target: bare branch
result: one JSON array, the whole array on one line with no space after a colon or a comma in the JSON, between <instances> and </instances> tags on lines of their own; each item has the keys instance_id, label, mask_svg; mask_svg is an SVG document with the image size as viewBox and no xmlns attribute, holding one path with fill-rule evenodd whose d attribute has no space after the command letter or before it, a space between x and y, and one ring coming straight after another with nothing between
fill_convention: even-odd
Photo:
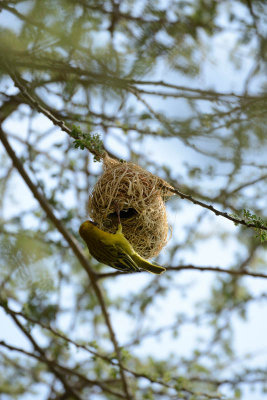
<instances>
[{"instance_id":1,"label":"bare branch","mask_svg":"<svg viewBox=\"0 0 267 400\"><path fill-rule=\"evenodd\" d=\"M34 358L38 360L47 364L50 369L57 369L61 370L62 374L73 375L77 377L92 387L94 385L100 387L103 391L111 394L119 398L126 399L121 393L113 391L101 382L96 380L89 379L83 375L73 369L74 368L70 369L54 361L47 358L42 355L38 355L30 352L23 349L6 343L5 341L1 340L0 342L0 346L4 347L12 351L16 351L29 357ZM79 396L78 398L80 400L82 399Z\"/></svg>"},{"instance_id":2,"label":"bare branch","mask_svg":"<svg viewBox=\"0 0 267 400\"><path fill-rule=\"evenodd\" d=\"M216 209L211 205L209 205L194 198L190 195L188 195L175 188L169 188L169 190L166 186L162 186L166 189L177 195L183 199L187 199L193 203L198 205L204 208L208 209L218 216L221 216L229 220L230 220L236 224L244 225L244 226L258 229L267 230L267 226L250 223L247 222L243 219L239 219L232 216L226 212L223 212Z\"/></svg>"},{"instance_id":3,"label":"bare branch","mask_svg":"<svg viewBox=\"0 0 267 400\"><path fill-rule=\"evenodd\" d=\"M243 269L236 270L232 269L228 269L219 267L203 266L204 267L199 266L189 265L183 265L174 267L170 266L166 266L166 272L172 271L193 270L203 272L212 272L225 273L236 276L248 276L256 278L262 278L266 279L267 278L267 274L254 272ZM129 273L125 272L122 272L116 271L117 272L113 272L101 273L97 274L97 279L102 279L111 277L122 276Z\"/></svg>"},{"instance_id":4,"label":"bare branch","mask_svg":"<svg viewBox=\"0 0 267 400\"><path fill-rule=\"evenodd\" d=\"M22 82L22 78L17 76L16 72L13 72L11 68L8 68L8 73L14 82L14 83L19 89L21 93L27 100L31 106L39 112L43 114L50 120L51 120L54 125L60 127L62 131L64 131L75 140L79 139L80 141L79 133L82 134L82 132L78 132L77 126L75 132L66 125L63 121L59 119L46 108L44 107L36 100L31 96L26 88L26 82ZM96 146L89 144L88 145L84 144L82 148L86 147L88 151L90 151L98 160L102 158L105 153L105 150L97 149L98 146ZM6 62L7 67L10 65Z\"/></svg>"},{"instance_id":5,"label":"bare branch","mask_svg":"<svg viewBox=\"0 0 267 400\"><path fill-rule=\"evenodd\" d=\"M58 372L53 362L48 360L46 356L44 351L37 343L25 328L20 322L16 316L6 308L6 311L11 317L15 323L29 340L33 346L33 347L40 355L43 361L48 365L50 369L54 374L62 383L67 393L77 400L81 400L81 398L73 389L65 378L65 376Z\"/></svg>"}]
</instances>

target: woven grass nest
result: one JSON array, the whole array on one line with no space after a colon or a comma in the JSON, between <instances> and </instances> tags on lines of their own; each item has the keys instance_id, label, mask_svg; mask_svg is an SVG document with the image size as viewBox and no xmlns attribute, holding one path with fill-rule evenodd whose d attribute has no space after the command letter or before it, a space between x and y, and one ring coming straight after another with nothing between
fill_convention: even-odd
<instances>
[{"instance_id":1,"label":"woven grass nest","mask_svg":"<svg viewBox=\"0 0 267 400\"><path fill-rule=\"evenodd\" d=\"M89 199L88 206L89 214L93 221L97 223L100 229L112 233L116 232L118 224L116 209L119 207L123 233L135 250L143 257L147 259L154 257L159 254L162 248L166 245L168 236L168 226L165 201L174 194L165 188L172 188L168 183L137 165L129 162L121 162L109 157L106 154L103 159L104 172L95 185Z\"/></svg>"}]
</instances>

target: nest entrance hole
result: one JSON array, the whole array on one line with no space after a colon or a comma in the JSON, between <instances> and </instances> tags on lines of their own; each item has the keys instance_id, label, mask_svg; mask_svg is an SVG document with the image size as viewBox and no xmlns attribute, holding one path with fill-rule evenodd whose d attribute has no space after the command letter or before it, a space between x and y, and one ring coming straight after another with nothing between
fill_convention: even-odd
<instances>
[{"instance_id":1,"label":"nest entrance hole","mask_svg":"<svg viewBox=\"0 0 267 400\"><path fill-rule=\"evenodd\" d=\"M120 211L120 217L122 220L126 220L134 217L138 215L138 212L133 208L128 208L128 209ZM108 218L111 218L113 220L118 218L117 212L113 212L108 215Z\"/></svg>"},{"instance_id":2,"label":"nest entrance hole","mask_svg":"<svg viewBox=\"0 0 267 400\"><path fill-rule=\"evenodd\" d=\"M123 234L133 247L135 251L143 257L148 259L158 255L161 250L167 242L168 230L168 225L165 204L166 199L174 194L168 191L169 184L151 173L132 163L124 162L122 163L107 156L103 159L104 167L104 171L90 195L88 204L89 214L93 221L95 221L102 230L112 233L116 232L118 225L118 220L117 209L120 208L120 215L123 228Z\"/></svg>"}]
</instances>

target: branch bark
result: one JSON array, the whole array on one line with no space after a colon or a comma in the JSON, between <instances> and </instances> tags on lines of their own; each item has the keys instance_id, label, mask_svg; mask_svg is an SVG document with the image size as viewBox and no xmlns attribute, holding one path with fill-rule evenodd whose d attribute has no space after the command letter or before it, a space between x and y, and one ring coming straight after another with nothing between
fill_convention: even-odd
<instances>
[{"instance_id":1,"label":"branch bark","mask_svg":"<svg viewBox=\"0 0 267 400\"><path fill-rule=\"evenodd\" d=\"M218 216L221 216L229 220L230 220L236 224L239 224L244 226L258 229L267 230L267 226L263 225L258 225L253 223L249 223L247 222L243 219L239 219L234 217L230 215L226 212L223 212L216 209L211 205L209 205L192 197L192 196L181 192L179 189L175 188L171 188L164 186L163 187L173 193L178 195L180 198L189 200L189 201L202 207L208 209Z\"/></svg>"}]
</instances>

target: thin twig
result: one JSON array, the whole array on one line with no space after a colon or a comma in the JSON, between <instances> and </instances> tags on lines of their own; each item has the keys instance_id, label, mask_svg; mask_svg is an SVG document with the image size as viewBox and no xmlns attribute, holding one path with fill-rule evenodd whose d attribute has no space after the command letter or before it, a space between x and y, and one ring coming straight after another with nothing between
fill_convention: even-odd
<instances>
[{"instance_id":1,"label":"thin twig","mask_svg":"<svg viewBox=\"0 0 267 400\"><path fill-rule=\"evenodd\" d=\"M59 119L44 107L39 104L39 102L34 99L28 92L26 88L21 82L21 78L19 79L16 74L9 70L9 74L12 79L14 82L15 86L17 86L21 93L28 101L32 107L41 113L45 115L48 119L52 121L54 125L58 126L64 131L70 135L71 135L71 130L63 121Z\"/></svg>"},{"instance_id":2,"label":"thin twig","mask_svg":"<svg viewBox=\"0 0 267 400\"><path fill-rule=\"evenodd\" d=\"M61 370L63 374L73 375L77 377L81 380L92 386L99 386L103 391L111 394L119 398L126 399L126 397L121 394L110 389L99 381L89 379L80 373L78 372L73 368L72 369L68 368L45 357L44 356L35 354L18 347L8 344L5 341L1 340L0 342L0 346L4 347L12 351L15 351L25 355L36 359L46 364L51 368L52 365L55 369L55 367ZM79 396L79 400L81 400L80 398Z\"/></svg>"},{"instance_id":3,"label":"thin twig","mask_svg":"<svg viewBox=\"0 0 267 400\"><path fill-rule=\"evenodd\" d=\"M231 275L240 276L248 276L256 278L267 278L267 274L248 271L244 269L235 270L233 269L229 269L218 267L213 267L205 266L205 267L190 265L180 265L182 266L171 267L173 266L166 267L166 272L173 271L192 270L204 272L209 272L207 271L213 272L226 273ZM98 279L102 279L111 277L122 276L126 274L127 274L127 272L123 272L115 271L117 272L98 273L96 277Z\"/></svg>"},{"instance_id":4,"label":"thin twig","mask_svg":"<svg viewBox=\"0 0 267 400\"><path fill-rule=\"evenodd\" d=\"M215 272L226 273L231 275L240 276L250 276L256 278L267 278L267 274L262 273L252 272L242 269L243 270L238 270L228 269L217 267L208 267L210 266L204 267L200 267L192 265L185 265L187 266L167 267L168 272L169 271L192 270L194 270L204 272L210 271Z\"/></svg>"},{"instance_id":5,"label":"thin twig","mask_svg":"<svg viewBox=\"0 0 267 400\"><path fill-rule=\"evenodd\" d=\"M250 227L258 229L267 230L267 226L255 224L253 223L249 223L242 219L235 218L235 217L230 215L226 212L223 212L216 209L214 207L194 198L190 195L188 195L175 188L170 188L166 186L162 185L163 188L179 196L183 199L187 199L193 203L198 205L204 208L208 209L218 216L221 216L229 220L230 220L236 224L240 224L246 226L246 227Z\"/></svg>"},{"instance_id":6,"label":"thin twig","mask_svg":"<svg viewBox=\"0 0 267 400\"><path fill-rule=\"evenodd\" d=\"M76 135L74 135L73 130L68 127L62 120L58 118L46 108L41 105L34 97L30 95L26 87L22 82L22 78L17 76L18 75L9 68L8 73L14 82L15 86L17 86L24 98L26 98L29 104L35 109L39 112L43 114L55 125L60 127L62 131L66 132L70 136L75 139L77 139ZM97 159L101 158L105 155L105 150L102 152L98 151L91 146L84 145ZM6 62L7 67L10 65Z\"/></svg>"},{"instance_id":7,"label":"thin twig","mask_svg":"<svg viewBox=\"0 0 267 400\"><path fill-rule=\"evenodd\" d=\"M162 80L158 81L154 81L148 80L150 81L130 79L132 80L128 80L128 83L136 85L144 85L161 86L167 88L194 93L199 93L199 94L217 97L234 97L238 99L249 100L255 100L266 97L267 96L256 96L244 95L240 94L240 95L233 92L223 93L225 92L219 92L211 90L205 90L197 88L192 88L184 86L177 85L166 82Z\"/></svg>"},{"instance_id":8,"label":"thin twig","mask_svg":"<svg viewBox=\"0 0 267 400\"><path fill-rule=\"evenodd\" d=\"M234 189L225 193L228 195L232 195L243 189L248 187L249 186L253 185L263 180L267 179L267 174L266 174L262 176L254 179L254 180L244 183L240 185Z\"/></svg>"},{"instance_id":9,"label":"thin twig","mask_svg":"<svg viewBox=\"0 0 267 400\"><path fill-rule=\"evenodd\" d=\"M44 362L48 365L50 369L54 374L62 383L67 393L71 396L77 400L81 400L81 398L73 389L69 384L64 375L58 372L57 368L55 366L54 362L47 359L47 358L44 351L37 343L25 328L18 319L16 315L12 314L7 308L6 311L11 317L15 323L24 334L29 340L33 346L33 347L40 355L43 361Z\"/></svg>"}]
</instances>

